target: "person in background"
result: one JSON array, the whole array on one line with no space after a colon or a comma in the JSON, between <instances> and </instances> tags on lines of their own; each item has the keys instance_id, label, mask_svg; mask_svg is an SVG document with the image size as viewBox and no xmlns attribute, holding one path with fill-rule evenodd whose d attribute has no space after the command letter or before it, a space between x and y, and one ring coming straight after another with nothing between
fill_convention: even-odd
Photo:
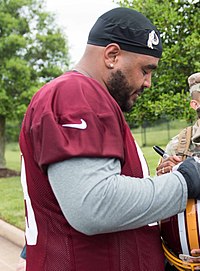
<instances>
[{"instance_id":1,"label":"person in background","mask_svg":"<svg viewBox=\"0 0 200 271\"><path fill-rule=\"evenodd\" d=\"M177 135L170 140L165 149L166 153L171 156L176 155L183 161L188 157L197 156L195 157L200 157L200 71L189 76L188 79L189 90L191 97L190 104L191 108L197 112L197 121L191 126L185 128ZM174 271L178 270L172 263L166 262L166 271ZM196 256L200 256L200 249L196 248L191 250L191 255ZM165 167L165 173L169 172L172 169ZM196 233L195 227L193 224L193 235L197 234ZM195 267L195 270L200 270L200 267ZM159 175L163 174L159 171ZM190 223L189 219L186 223ZM197 264L198 261L195 259ZM163 169L163 159L162 164Z\"/></svg>"},{"instance_id":2,"label":"person in background","mask_svg":"<svg viewBox=\"0 0 200 271\"><path fill-rule=\"evenodd\" d=\"M141 150L135 141L122 112L128 112L145 89L151 86L152 72L157 68L162 52L162 45L159 32L156 28L143 14L128 8L115 8L100 16L90 31L86 48L82 57L73 70L67 72L43 86L33 97L24 118L20 135L20 146L22 154L22 183L26 207L26 271L66 271L70 270L85 271L164 271L164 258L158 225L154 222L184 211L188 198L200 198L200 166L193 158L185 160L177 171L160 176L150 177L147 165ZM172 167L180 161L179 157L173 156L166 159L165 164ZM162 171L162 163L158 170Z\"/></svg>"},{"instance_id":3,"label":"person in background","mask_svg":"<svg viewBox=\"0 0 200 271\"><path fill-rule=\"evenodd\" d=\"M170 155L178 155L183 158L187 157L188 156L196 156L200 157L200 71L189 76L188 79L189 89L191 97L190 103L190 107L196 111L197 113L197 120L194 124L194 125L187 127L184 129L169 142L166 147L166 152Z\"/></svg>"}]
</instances>

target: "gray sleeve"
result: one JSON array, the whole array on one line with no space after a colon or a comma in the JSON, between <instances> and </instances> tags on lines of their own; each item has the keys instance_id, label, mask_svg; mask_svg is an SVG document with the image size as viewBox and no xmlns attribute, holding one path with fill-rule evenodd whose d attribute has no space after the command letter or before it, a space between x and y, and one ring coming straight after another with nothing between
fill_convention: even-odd
<instances>
[{"instance_id":1,"label":"gray sleeve","mask_svg":"<svg viewBox=\"0 0 200 271\"><path fill-rule=\"evenodd\" d=\"M77 230L85 234L90 235L132 229L169 217L184 210L186 206L187 198L187 188L186 183L183 177L179 172L169 173L161 176L151 177L141 179L120 175L121 167L119 160L102 158L74 158L69 160L53 164L49 166L48 171L49 180L56 197L64 215L70 224Z\"/></svg>"}]
</instances>

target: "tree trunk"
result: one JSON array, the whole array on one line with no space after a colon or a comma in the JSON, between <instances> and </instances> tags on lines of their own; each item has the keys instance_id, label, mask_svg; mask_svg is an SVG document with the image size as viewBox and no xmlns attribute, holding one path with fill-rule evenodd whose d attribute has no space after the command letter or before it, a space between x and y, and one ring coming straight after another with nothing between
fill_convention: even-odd
<instances>
[{"instance_id":1,"label":"tree trunk","mask_svg":"<svg viewBox=\"0 0 200 271\"><path fill-rule=\"evenodd\" d=\"M0 115L0 169L4 168L6 167L5 152L5 126L6 120L5 116Z\"/></svg>"}]
</instances>

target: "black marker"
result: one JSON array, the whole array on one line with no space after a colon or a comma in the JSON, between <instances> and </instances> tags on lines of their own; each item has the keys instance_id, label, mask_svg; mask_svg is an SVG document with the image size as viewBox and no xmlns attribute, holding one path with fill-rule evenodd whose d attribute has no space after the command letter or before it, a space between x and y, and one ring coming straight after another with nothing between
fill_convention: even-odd
<instances>
[{"instance_id":1,"label":"black marker","mask_svg":"<svg viewBox=\"0 0 200 271\"><path fill-rule=\"evenodd\" d=\"M170 156L162 149L158 146L153 146L153 149L161 156L165 159Z\"/></svg>"}]
</instances>

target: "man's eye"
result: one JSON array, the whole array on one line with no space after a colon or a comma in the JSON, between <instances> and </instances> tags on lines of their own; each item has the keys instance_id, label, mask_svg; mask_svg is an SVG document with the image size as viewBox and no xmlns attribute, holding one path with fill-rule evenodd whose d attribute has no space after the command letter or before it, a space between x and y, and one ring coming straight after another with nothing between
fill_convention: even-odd
<instances>
[{"instance_id":1,"label":"man's eye","mask_svg":"<svg viewBox=\"0 0 200 271\"><path fill-rule=\"evenodd\" d=\"M142 70L144 76L145 74L146 76L147 72L146 70Z\"/></svg>"}]
</instances>

